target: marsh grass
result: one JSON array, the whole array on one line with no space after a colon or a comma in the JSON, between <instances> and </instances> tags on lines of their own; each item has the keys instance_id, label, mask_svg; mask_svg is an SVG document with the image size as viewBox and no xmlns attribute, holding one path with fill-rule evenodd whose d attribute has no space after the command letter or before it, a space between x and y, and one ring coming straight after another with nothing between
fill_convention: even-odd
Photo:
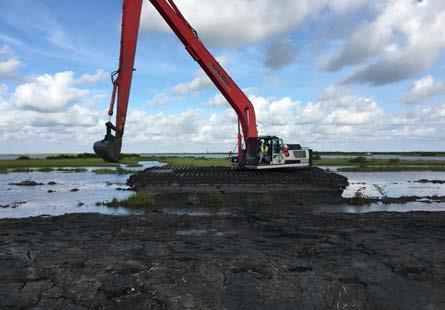
<instances>
[{"instance_id":1,"label":"marsh grass","mask_svg":"<svg viewBox=\"0 0 445 310\"><path fill-rule=\"evenodd\" d=\"M200 204L201 202L198 196L196 195L191 195L187 197L187 202L186 200L187 205L189 205L196 206Z\"/></svg>"},{"instance_id":2,"label":"marsh grass","mask_svg":"<svg viewBox=\"0 0 445 310\"><path fill-rule=\"evenodd\" d=\"M88 172L88 169L82 168L64 168L60 167L55 170L55 171L71 173L83 173Z\"/></svg>"},{"instance_id":3,"label":"marsh grass","mask_svg":"<svg viewBox=\"0 0 445 310\"><path fill-rule=\"evenodd\" d=\"M79 158L75 158L57 159L43 159L5 160L0 160L0 169L30 168L36 168L53 167L51 168L64 167L74 168L79 167L115 167L119 166L119 164L113 163L108 163L98 158ZM120 164L124 164L129 165L138 165L141 158L139 157L126 157L120 161Z\"/></svg>"},{"instance_id":4,"label":"marsh grass","mask_svg":"<svg viewBox=\"0 0 445 310\"><path fill-rule=\"evenodd\" d=\"M56 169L49 167L44 167L37 169L34 171L38 172L47 173L52 172Z\"/></svg>"},{"instance_id":5,"label":"marsh grass","mask_svg":"<svg viewBox=\"0 0 445 310\"><path fill-rule=\"evenodd\" d=\"M137 167L141 167L144 165L137 163L132 163L125 165L129 168L131 168L134 167L132 168Z\"/></svg>"},{"instance_id":6,"label":"marsh grass","mask_svg":"<svg viewBox=\"0 0 445 310\"><path fill-rule=\"evenodd\" d=\"M155 194L147 192L136 192L126 199L122 200L119 200L115 198L112 201L103 203L98 203L104 205L108 207L115 208L122 207L136 210L153 209L155 206Z\"/></svg>"},{"instance_id":7,"label":"marsh grass","mask_svg":"<svg viewBox=\"0 0 445 310\"><path fill-rule=\"evenodd\" d=\"M207 205L208 209L209 207L210 212L218 212L223 206L224 202L222 196L222 194L218 192L212 192L210 195Z\"/></svg>"},{"instance_id":8,"label":"marsh grass","mask_svg":"<svg viewBox=\"0 0 445 310\"><path fill-rule=\"evenodd\" d=\"M246 197L245 202L248 207L253 207L260 208L269 207L273 205L273 197L269 195L260 195L258 196L250 196Z\"/></svg>"}]
</instances>

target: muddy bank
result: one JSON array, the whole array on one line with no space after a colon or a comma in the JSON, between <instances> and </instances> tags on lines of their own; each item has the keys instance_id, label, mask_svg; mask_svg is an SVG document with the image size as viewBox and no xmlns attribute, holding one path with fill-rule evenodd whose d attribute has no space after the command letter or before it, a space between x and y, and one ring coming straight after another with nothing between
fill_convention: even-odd
<instances>
[{"instance_id":1,"label":"muddy bank","mask_svg":"<svg viewBox=\"0 0 445 310\"><path fill-rule=\"evenodd\" d=\"M422 309L444 309L445 303L445 212L424 213L324 214L320 215L302 214L287 217L249 213L241 215L197 217L149 213L145 216L119 217L90 214L16 220L0 220L0 308L69 309L102 308L165 309Z\"/></svg>"},{"instance_id":2,"label":"muddy bank","mask_svg":"<svg viewBox=\"0 0 445 310\"><path fill-rule=\"evenodd\" d=\"M434 203L441 203L445 202L445 196L436 196L438 195L430 196L411 196L389 197L386 196L377 198L373 197L368 197L359 195L354 197L344 199L344 202L353 205L358 206L365 205L369 205L377 203L381 203L386 205L389 204L406 204L411 202Z\"/></svg>"}]
</instances>

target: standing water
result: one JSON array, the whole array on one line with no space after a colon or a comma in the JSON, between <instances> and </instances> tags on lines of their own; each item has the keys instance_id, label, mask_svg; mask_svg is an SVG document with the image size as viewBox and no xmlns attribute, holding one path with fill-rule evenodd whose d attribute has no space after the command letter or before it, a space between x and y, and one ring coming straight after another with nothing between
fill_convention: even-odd
<instances>
[{"instance_id":1,"label":"standing water","mask_svg":"<svg viewBox=\"0 0 445 310\"><path fill-rule=\"evenodd\" d=\"M108 201L114 198L121 199L128 197L131 193L125 185L129 175L107 174L96 174L92 172L80 173L70 173L54 171L46 173L41 172L0 174L0 218L15 218L44 215L62 215L66 213L78 213L97 212L107 214L137 214L137 212L119 208L109 208L95 205L97 202ZM416 182L421 179L432 180L445 180L445 172L380 172L370 173L350 172L340 173L349 179L350 186L344 191L344 197L352 197L358 194L369 197L432 196L445 196L445 184L422 183ZM445 202L437 203L412 202L405 204L394 204L386 205L379 203L375 203L369 206L327 206L315 207L315 212L358 212L391 211L445 211ZM10 184L19 183L29 179L42 184L35 186L19 186ZM140 162L144 166L138 169L164 165L158 162Z\"/></svg>"}]
</instances>

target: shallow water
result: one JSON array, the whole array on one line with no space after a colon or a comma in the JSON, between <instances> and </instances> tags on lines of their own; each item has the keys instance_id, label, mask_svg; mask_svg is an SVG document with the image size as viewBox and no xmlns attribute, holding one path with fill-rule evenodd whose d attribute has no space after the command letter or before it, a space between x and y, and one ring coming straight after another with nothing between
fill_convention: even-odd
<instances>
[{"instance_id":1,"label":"shallow water","mask_svg":"<svg viewBox=\"0 0 445 310\"><path fill-rule=\"evenodd\" d=\"M128 189L125 184L130 175L121 175L107 174L101 175L90 172L82 173L48 172L50 173L33 172L31 173L18 173L0 174L0 205L4 205L25 202L14 208L0 208L0 218L25 217L43 215L61 215L67 213L77 213L96 212L108 214L138 214L138 212L100 206L96 206L96 202L108 201L114 198L123 199L129 196L132 192L116 189ZM348 177L350 185L344 192L344 197L352 197L359 191L363 196L378 197L397 197L408 195L424 196L445 195L445 184L419 183L412 182L420 179L439 180L445 180L445 172L374 172L370 173L352 172L343 172L342 175ZM323 206L314 208L314 212L363 212L386 211L445 211L445 203L430 203L414 202L402 205L396 204L389 205L375 204L368 206ZM40 186L24 186L8 185L12 183L17 183L29 179L46 185ZM176 210L163 210L168 213L179 215L188 214L192 211ZM142 162L143 166L137 169L163 165L157 162ZM193 210L195 216L206 216L208 212L200 210ZM56 182L56 185L48 185L48 182ZM73 193L71 189L79 189ZM53 189L54 193L47 192Z\"/></svg>"},{"instance_id":2,"label":"shallow water","mask_svg":"<svg viewBox=\"0 0 445 310\"><path fill-rule=\"evenodd\" d=\"M336 172L347 177L349 181L350 185L345 191L343 195L345 197L353 197L359 189L364 196L375 197L381 197L385 196L389 197L412 196L424 196L445 195L445 184L420 183L414 182L421 179L434 180L445 180L445 172Z\"/></svg>"},{"instance_id":3,"label":"shallow water","mask_svg":"<svg viewBox=\"0 0 445 310\"><path fill-rule=\"evenodd\" d=\"M122 208L115 209L105 208L101 206L96 206L96 202L108 200L112 199L113 197L121 199L125 198L132 192L126 191L118 191L117 188L127 188L125 183L129 175L100 175L89 172L85 173L75 173L53 172L47 173L34 172L30 173L12 173L0 175L0 205L24 202L16 208L0 208L0 218L17 217L23 217L36 216L45 214L52 215L60 215L68 213L98 212L108 214L126 214L129 212ZM29 179L46 185L40 186L26 186L8 185L11 183L17 183ZM56 185L48 185L49 182L56 182ZM53 190L53 193L48 193L48 190ZM78 191L72 192L73 189L78 189Z\"/></svg>"}]
</instances>

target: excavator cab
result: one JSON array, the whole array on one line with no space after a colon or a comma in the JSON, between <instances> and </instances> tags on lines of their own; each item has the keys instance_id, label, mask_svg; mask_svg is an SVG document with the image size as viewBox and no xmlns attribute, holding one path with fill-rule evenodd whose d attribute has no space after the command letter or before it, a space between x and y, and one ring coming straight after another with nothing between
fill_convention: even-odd
<instances>
[{"instance_id":1,"label":"excavator cab","mask_svg":"<svg viewBox=\"0 0 445 310\"><path fill-rule=\"evenodd\" d=\"M249 169L267 169L291 167L310 167L312 164L312 150L307 148L303 148L298 144L284 144L282 139L275 136L259 136L261 137L247 139L247 143L248 147L245 151L245 163L243 167Z\"/></svg>"}]
</instances>

